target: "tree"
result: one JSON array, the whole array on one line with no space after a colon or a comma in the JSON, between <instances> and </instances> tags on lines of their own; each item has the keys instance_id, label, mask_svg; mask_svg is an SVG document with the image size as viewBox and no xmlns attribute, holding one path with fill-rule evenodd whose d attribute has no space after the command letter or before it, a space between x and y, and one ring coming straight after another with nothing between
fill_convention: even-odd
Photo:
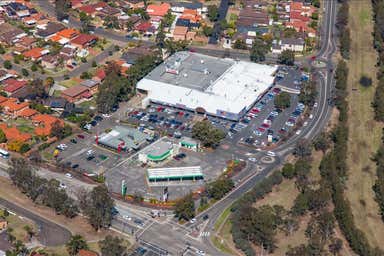
<instances>
[{"instance_id":1,"label":"tree","mask_svg":"<svg viewBox=\"0 0 384 256\"><path fill-rule=\"evenodd\" d=\"M70 7L70 2L67 0L56 0L55 3L55 7L56 15L58 20L61 20L67 17L68 8Z\"/></svg>"},{"instance_id":2,"label":"tree","mask_svg":"<svg viewBox=\"0 0 384 256\"><path fill-rule=\"evenodd\" d=\"M119 255L123 256L126 255L126 248L123 244L123 240L118 237L114 237L110 235L107 235L104 240L100 241L99 244L102 256L115 256Z\"/></svg>"},{"instance_id":3,"label":"tree","mask_svg":"<svg viewBox=\"0 0 384 256\"><path fill-rule=\"evenodd\" d=\"M3 46L1 44L0 47L0 54L5 54L6 51L5 50Z\"/></svg>"},{"instance_id":4,"label":"tree","mask_svg":"<svg viewBox=\"0 0 384 256\"><path fill-rule=\"evenodd\" d=\"M111 225L112 217L112 211L114 206L114 202L110 196L107 187L104 185L99 185L92 190L89 197L88 207L85 212L89 219L90 224L97 230L101 228L109 227Z\"/></svg>"},{"instance_id":5,"label":"tree","mask_svg":"<svg viewBox=\"0 0 384 256\"><path fill-rule=\"evenodd\" d=\"M174 14L173 16L171 10L169 9L167 13L163 18L162 21L164 26L169 27L171 26L175 18Z\"/></svg>"},{"instance_id":6,"label":"tree","mask_svg":"<svg viewBox=\"0 0 384 256\"><path fill-rule=\"evenodd\" d=\"M282 64L290 66L294 65L295 59L295 55L293 51L289 50L285 50L279 55L278 60L279 58L279 63Z\"/></svg>"},{"instance_id":7,"label":"tree","mask_svg":"<svg viewBox=\"0 0 384 256\"><path fill-rule=\"evenodd\" d=\"M22 75L26 77L29 76L29 73L27 69L23 68L22 67L21 73L22 71Z\"/></svg>"},{"instance_id":8,"label":"tree","mask_svg":"<svg viewBox=\"0 0 384 256\"><path fill-rule=\"evenodd\" d=\"M54 80L53 77L47 77L44 82L44 87L47 89L45 90L49 90L54 84Z\"/></svg>"},{"instance_id":9,"label":"tree","mask_svg":"<svg viewBox=\"0 0 384 256\"><path fill-rule=\"evenodd\" d=\"M5 60L3 64L4 68L9 69L13 68L12 67L12 65L11 61L7 60Z\"/></svg>"},{"instance_id":10,"label":"tree","mask_svg":"<svg viewBox=\"0 0 384 256\"><path fill-rule=\"evenodd\" d=\"M260 62L265 60L265 56L268 51L268 48L266 44L260 39L256 38L253 43L252 47L250 51L250 57L251 61L256 62Z\"/></svg>"},{"instance_id":11,"label":"tree","mask_svg":"<svg viewBox=\"0 0 384 256\"><path fill-rule=\"evenodd\" d=\"M31 67L31 71L36 72L38 69L37 65L34 63L33 63Z\"/></svg>"},{"instance_id":12,"label":"tree","mask_svg":"<svg viewBox=\"0 0 384 256\"><path fill-rule=\"evenodd\" d=\"M294 150L294 155L301 158L305 158L310 156L311 154L311 145L308 141L303 139L303 140L298 141Z\"/></svg>"},{"instance_id":13,"label":"tree","mask_svg":"<svg viewBox=\"0 0 384 256\"><path fill-rule=\"evenodd\" d=\"M234 186L234 185L233 181L229 178L222 178L208 184L207 189L208 196L218 200L225 196L224 195L230 191L231 191Z\"/></svg>"},{"instance_id":14,"label":"tree","mask_svg":"<svg viewBox=\"0 0 384 256\"><path fill-rule=\"evenodd\" d=\"M104 18L104 26L108 28L114 29L118 29L120 28L120 24L117 17L115 16L111 16L109 15Z\"/></svg>"},{"instance_id":15,"label":"tree","mask_svg":"<svg viewBox=\"0 0 384 256\"><path fill-rule=\"evenodd\" d=\"M47 97L47 91L45 86L43 80L39 79L41 78L36 78L31 81L28 86L28 93L37 97L43 98Z\"/></svg>"},{"instance_id":16,"label":"tree","mask_svg":"<svg viewBox=\"0 0 384 256\"><path fill-rule=\"evenodd\" d=\"M286 165L285 163L282 169L282 174L285 178L290 179L294 178L296 173L295 170L295 169L294 165L290 163L286 163Z\"/></svg>"},{"instance_id":17,"label":"tree","mask_svg":"<svg viewBox=\"0 0 384 256\"><path fill-rule=\"evenodd\" d=\"M343 246L343 243L341 239L337 238L333 239L332 241L329 245L329 250L334 256L339 255L339 253L341 250Z\"/></svg>"},{"instance_id":18,"label":"tree","mask_svg":"<svg viewBox=\"0 0 384 256\"><path fill-rule=\"evenodd\" d=\"M27 233L29 238L29 242L30 241L35 233L33 229L33 227L32 229L29 225L25 225L23 228Z\"/></svg>"},{"instance_id":19,"label":"tree","mask_svg":"<svg viewBox=\"0 0 384 256\"><path fill-rule=\"evenodd\" d=\"M236 41L234 43L233 48L236 49L246 49L248 48L246 43L243 39L239 38L240 39L236 39Z\"/></svg>"},{"instance_id":20,"label":"tree","mask_svg":"<svg viewBox=\"0 0 384 256\"><path fill-rule=\"evenodd\" d=\"M217 6L215 5L209 5L208 8L208 14L207 14L210 21L212 22L217 21L217 20L219 16L219 11Z\"/></svg>"},{"instance_id":21,"label":"tree","mask_svg":"<svg viewBox=\"0 0 384 256\"><path fill-rule=\"evenodd\" d=\"M372 84L372 78L369 77L365 75L362 75L359 81L360 85L364 87L370 87Z\"/></svg>"},{"instance_id":22,"label":"tree","mask_svg":"<svg viewBox=\"0 0 384 256\"><path fill-rule=\"evenodd\" d=\"M59 122L61 121L56 121L56 122L52 124L51 132L51 136L53 137L57 137L58 139L62 139L71 135L72 133L72 127L67 124L63 124Z\"/></svg>"},{"instance_id":23,"label":"tree","mask_svg":"<svg viewBox=\"0 0 384 256\"><path fill-rule=\"evenodd\" d=\"M189 194L184 197L180 199L176 202L174 211L176 218L177 216L179 220L183 220L182 219L187 221L191 219L195 216L195 206L194 201L192 197L192 194Z\"/></svg>"},{"instance_id":24,"label":"tree","mask_svg":"<svg viewBox=\"0 0 384 256\"><path fill-rule=\"evenodd\" d=\"M80 235L73 235L67 243L66 246L67 251L69 255L74 256L82 249L88 249L88 246L84 238Z\"/></svg>"},{"instance_id":25,"label":"tree","mask_svg":"<svg viewBox=\"0 0 384 256\"><path fill-rule=\"evenodd\" d=\"M225 138L225 133L221 130L217 128L216 128L207 120L204 121L196 122L192 129L192 136L195 138L199 139L205 147L216 147L221 141L221 140Z\"/></svg>"},{"instance_id":26,"label":"tree","mask_svg":"<svg viewBox=\"0 0 384 256\"><path fill-rule=\"evenodd\" d=\"M291 104L291 95L287 92L281 92L280 94L276 95L276 97L274 99L274 103L276 108L285 109L285 108L289 108Z\"/></svg>"},{"instance_id":27,"label":"tree","mask_svg":"<svg viewBox=\"0 0 384 256\"><path fill-rule=\"evenodd\" d=\"M203 34L208 37L212 35L213 33L213 28L209 26L205 25L204 27L203 25Z\"/></svg>"},{"instance_id":28,"label":"tree","mask_svg":"<svg viewBox=\"0 0 384 256\"><path fill-rule=\"evenodd\" d=\"M319 151L320 149L324 154L326 151L330 146L331 140L330 142L329 137L326 133L322 132L318 137L317 136L313 143L315 150Z\"/></svg>"},{"instance_id":29,"label":"tree","mask_svg":"<svg viewBox=\"0 0 384 256\"><path fill-rule=\"evenodd\" d=\"M0 131L0 143L4 143L7 142L7 139L5 134L1 128Z\"/></svg>"},{"instance_id":30,"label":"tree","mask_svg":"<svg viewBox=\"0 0 384 256\"><path fill-rule=\"evenodd\" d=\"M299 101L306 105L311 106L313 106L316 100L318 92L317 93L317 88L316 83L314 80L311 80L304 82L301 88L299 96Z\"/></svg>"}]
</instances>

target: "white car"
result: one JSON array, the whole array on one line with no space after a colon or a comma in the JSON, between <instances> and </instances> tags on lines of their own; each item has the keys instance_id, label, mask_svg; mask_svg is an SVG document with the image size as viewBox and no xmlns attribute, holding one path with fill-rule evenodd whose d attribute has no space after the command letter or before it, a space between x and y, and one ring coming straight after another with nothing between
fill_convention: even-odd
<instances>
[{"instance_id":1,"label":"white car","mask_svg":"<svg viewBox=\"0 0 384 256\"><path fill-rule=\"evenodd\" d=\"M196 218L194 218L190 220L190 223L193 224L196 222Z\"/></svg>"},{"instance_id":2,"label":"white car","mask_svg":"<svg viewBox=\"0 0 384 256\"><path fill-rule=\"evenodd\" d=\"M112 116L109 114L102 114L101 116L105 118L108 118Z\"/></svg>"},{"instance_id":3,"label":"white car","mask_svg":"<svg viewBox=\"0 0 384 256\"><path fill-rule=\"evenodd\" d=\"M296 135L299 135L301 132L301 130L297 130L296 133Z\"/></svg>"},{"instance_id":4,"label":"white car","mask_svg":"<svg viewBox=\"0 0 384 256\"><path fill-rule=\"evenodd\" d=\"M313 115L312 113L309 117L309 119L313 119Z\"/></svg>"},{"instance_id":5,"label":"white car","mask_svg":"<svg viewBox=\"0 0 384 256\"><path fill-rule=\"evenodd\" d=\"M123 218L129 221L130 221L133 219L127 215L124 215Z\"/></svg>"},{"instance_id":6,"label":"white car","mask_svg":"<svg viewBox=\"0 0 384 256\"><path fill-rule=\"evenodd\" d=\"M201 250L196 250L196 254L200 256L205 256L205 252Z\"/></svg>"},{"instance_id":7,"label":"white car","mask_svg":"<svg viewBox=\"0 0 384 256\"><path fill-rule=\"evenodd\" d=\"M66 173L65 176L69 178L70 178L74 177L69 173Z\"/></svg>"},{"instance_id":8,"label":"white car","mask_svg":"<svg viewBox=\"0 0 384 256\"><path fill-rule=\"evenodd\" d=\"M248 160L252 162L256 162L258 160L255 158L248 158Z\"/></svg>"},{"instance_id":9,"label":"white car","mask_svg":"<svg viewBox=\"0 0 384 256\"><path fill-rule=\"evenodd\" d=\"M62 189L66 189L67 187L64 183L60 183L59 187Z\"/></svg>"},{"instance_id":10,"label":"white car","mask_svg":"<svg viewBox=\"0 0 384 256\"><path fill-rule=\"evenodd\" d=\"M308 123L307 121L303 123L304 128L305 127L309 124Z\"/></svg>"},{"instance_id":11,"label":"white car","mask_svg":"<svg viewBox=\"0 0 384 256\"><path fill-rule=\"evenodd\" d=\"M314 108L318 107L318 103L317 102L313 104L315 105L313 106Z\"/></svg>"},{"instance_id":12,"label":"white car","mask_svg":"<svg viewBox=\"0 0 384 256\"><path fill-rule=\"evenodd\" d=\"M277 155L275 153L271 151L267 151L267 153L265 153L269 156L274 157Z\"/></svg>"}]
</instances>

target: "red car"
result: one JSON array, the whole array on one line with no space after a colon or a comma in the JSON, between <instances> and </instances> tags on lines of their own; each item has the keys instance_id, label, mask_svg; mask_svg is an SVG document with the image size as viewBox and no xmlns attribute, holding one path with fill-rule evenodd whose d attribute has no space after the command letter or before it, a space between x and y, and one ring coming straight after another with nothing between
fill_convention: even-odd
<instances>
[{"instance_id":1,"label":"red car","mask_svg":"<svg viewBox=\"0 0 384 256\"><path fill-rule=\"evenodd\" d=\"M77 137L81 139L84 139L86 137L84 135L80 134L78 134Z\"/></svg>"},{"instance_id":2,"label":"red car","mask_svg":"<svg viewBox=\"0 0 384 256\"><path fill-rule=\"evenodd\" d=\"M264 122L261 126L264 128L269 128L271 126L269 124L265 123Z\"/></svg>"},{"instance_id":3,"label":"red car","mask_svg":"<svg viewBox=\"0 0 384 256\"><path fill-rule=\"evenodd\" d=\"M264 131L265 133L265 128L259 127L258 130L263 133Z\"/></svg>"}]
</instances>

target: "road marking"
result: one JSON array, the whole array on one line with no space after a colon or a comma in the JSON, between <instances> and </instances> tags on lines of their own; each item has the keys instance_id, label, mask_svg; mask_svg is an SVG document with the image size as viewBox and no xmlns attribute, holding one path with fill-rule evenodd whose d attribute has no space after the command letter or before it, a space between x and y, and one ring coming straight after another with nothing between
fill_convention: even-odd
<instances>
[{"instance_id":1,"label":"road marking","mask_svg":"<svg viewBox=\"0 0 384 256\"><path fill-rule=\"evenodd\" d=\"M206 232L200 232L199 237L207 237L211 234L210 233L209 231L204 231Z\"/></svg>"}]
</instances>

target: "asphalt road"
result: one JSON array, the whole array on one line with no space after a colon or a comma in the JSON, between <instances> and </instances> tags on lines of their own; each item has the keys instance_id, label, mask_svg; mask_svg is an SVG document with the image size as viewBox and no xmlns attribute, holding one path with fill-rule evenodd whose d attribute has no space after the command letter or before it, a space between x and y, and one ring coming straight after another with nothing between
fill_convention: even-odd
<instances>
[{"instance_id":1,"label":"asphalt road","mask_svg":"<svg viewBox=\"0 0 384 256\"><path fill-rule=\"evenodd\" d=\"M232 204L245 193L251 189L256 183L266 177L270 172L278 167L282 162L285 156L291 153L298 141L302 139L311 139L321 132L329 119L332 107L328 105L328 100L331 96L332 88L334 84L333 72L331 72L332 64L332 56L336 49L335 37L333 37L335 30L334 26L335 22L337 7L337 1L325 1L326 4L325 9L324 22L322 38L322 46L317 55L317 59L327 62L326 69L316 70L320 74L319 79L319 102L318 107L313 114L315 121L310 123L302 132L301 134L290 138L285 144L274 150L277 155L275 162L265 167L261 173L250 177L245 181L237 186L234 190L225 197L210 208L197 216L197 221L195 226L200 225L204 222L201 217L206 214L210 216L204 230L207 231L212 230L217 220L223 211ZM206 252L212 255L221 255L211 243L210 237L205 237L203 241L210 249Z\"/></svg>"},{"instance_id":2,"label":"asphalt road","mask_svg":"<svg viewBox=\"0 0 384 256\"><path fill-rule=\"evenodd\" d=\"M2 198L0 198L0 205L5 207L9 210L14 212L21 216L28 218L35 222L40 229L37 238L43 245L48 246L57 246L65 244L69 239L72 233L68 229L52 222L37 215L33 213Z\"/></svg>"}]
</instances>

